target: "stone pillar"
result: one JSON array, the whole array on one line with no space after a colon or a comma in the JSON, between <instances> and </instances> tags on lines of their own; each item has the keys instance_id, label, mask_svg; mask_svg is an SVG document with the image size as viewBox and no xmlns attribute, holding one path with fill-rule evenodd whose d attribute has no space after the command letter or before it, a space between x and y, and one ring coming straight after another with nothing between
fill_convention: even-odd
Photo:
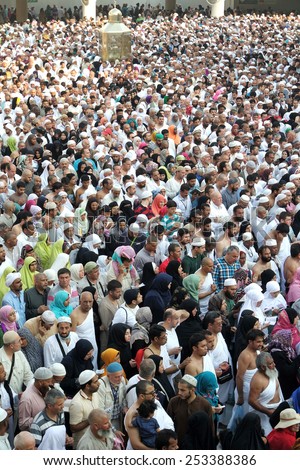
<instances>
[{"instance_id":1,"label":"stone pillar","mask_svg":"<svg viewBox=\"0 0 300 470\"><path fill-rule=\"evenodd\" d=\"M89 21L92 17L93 21L96 21L96 0L82 0L82 15L83 19L85 16Z\"/></svg>"},{"instance_id":2,"label":"stone pillar","mask_svg":"<svg viewBox=\"0 0 300 470\"><path fill-rule=\"evenodd\" d=\"M165 0L165 10L168 11L174 11L176 8L176 0Z\"/></svg>"},{"instance_id":3,"label":"stone pillar","mask_svg":"<svg viewBox=\"0 0 300 470\"><path fill-rule=\"evenodd\" d=\"M213 4L211 4L211 17L214 18L219 18L224 16L224 9L225 1L223 0L219 0L217 3Z\"/></svg>"},{"instance_id":4,"label":"stone pillar","mask_svg":"<svg viewBox=\"0 0 300 470\"><path fill-rule=\"evenodd\" d=\"M21 23L25 22L28 18L28 5L27 0L16 0L16 21L20 23Z\"/></svg>"}]
</instances>

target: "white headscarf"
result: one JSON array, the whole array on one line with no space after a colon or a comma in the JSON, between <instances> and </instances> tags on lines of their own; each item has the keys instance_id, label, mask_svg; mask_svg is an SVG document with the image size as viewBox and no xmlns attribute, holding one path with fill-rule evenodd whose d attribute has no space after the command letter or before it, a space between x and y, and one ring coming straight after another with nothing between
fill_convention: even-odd
<instances>
[{"instance_id":1,"label":"white headscarf","mask_svg":"<svg viewBox=\"0 0 300 470\"><path fill-rule=\"evenodd\" d=\"M266 285L266 291L264 295L264 299L261 306L261 310L264 312L274 309L284 309L288 306L284 298L280 293L274 298L271 293L280 292L280 286L278 282L276 281L269 281Z\"/></svg>"},{"instance_id":2,"label":"white headscarf","mask_svg":"<svg viewBox=\"0 0 300 470\"><path fill-rule=\"evenodd\" d=\"M98 248L96 248L93 246L97 244L101 245L101 240L99 236L95 234L93 234L86 237L86 241L84 242L82 246L97 254L98 256Z\"/></svg>"},{"instance_id":3,"label":"white headscarf","mask_svg":"<svg viewBox=\"0 0 300 470\"><path fill-rule=\"evenodd\" d=\"M45 433L42 441L38 448L38 450L65 450L66 432L66 427L63 425L54 425L47 429Z\"/></svg>"},{"instance_id":4,"label":"white headscarf","mask_svg":"<svg viewBox=\"0 0 300 470\"><path fill-rule=\"evenodd\" d=\"M256 287L249 290L250 285L244 290L247 291L245 296L245 300L240 312L238 321L239 321L241 316L242 312L246 310L250 310L253 311L254 316L258 319L262 326L265 322L265 317L262 310L260 306L258 307L257 308L257 303L263 300L264 296L262 292L261 293L261 288L255 284L254 284Z\"/></svg>"},{"instance_id":5,"label":"white headscarf","mask_svg":"<svg viewBox=\"0 0 300 470\"><path fill-rule=\"evenodd\" d=\"M57 273L59 269L65 268L67 264L69 261L69 255L65 253L59 253L54 263L52 264L51 269L55 271Z\"/></svg>"},{"instance_id":6,"label":"white headscarf","mask_svg":"<svg viewBox=\"0 0 300 470\"><path fill-rule=\"evenodd\" d=\"M79 282L81 279L79 275L79 271L84 268L82 263L76 263L78 264L73 264L70 269L71 273L71 279L76 282Z\"/></svg>"},{"instance_id":7,"label":"white headscarf","mask_svg":"<svg viewBox=\"0 0 300 470\"><path fill-rule=\"evenodd\" d=\"M41 181L42 191L48 184L48 175L49 177L48 167L51 163L50 161L46 160L42 162L42 166L44 169L42 173L41 174Z\"/></svg>"}]
</instances>

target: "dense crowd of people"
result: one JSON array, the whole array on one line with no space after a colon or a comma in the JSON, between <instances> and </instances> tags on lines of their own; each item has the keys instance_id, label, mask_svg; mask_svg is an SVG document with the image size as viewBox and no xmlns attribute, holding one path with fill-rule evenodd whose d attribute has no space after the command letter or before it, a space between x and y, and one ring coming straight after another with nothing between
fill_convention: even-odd
<instances>
[{"instance_id":1,"label":"dense crowd of people","mask_svg":"<svg viewBox=\"0 0 300 470\"><path fill-rule=\"evenodd\" d=\"M300 102L299 17L295 14L240 14L230 11L218 21L190 8L171 13L138 5L124 17L132 32L132 57L103 63L99 49L99 28L105 21L102 10L96 24L78 18L63 8L35 14L24 24L16 24L5 6L0 9L0 307L0 450L20 449L59 450L151 449L226 450L297 449L300 418Z\"/></svg>"}]
</instances>

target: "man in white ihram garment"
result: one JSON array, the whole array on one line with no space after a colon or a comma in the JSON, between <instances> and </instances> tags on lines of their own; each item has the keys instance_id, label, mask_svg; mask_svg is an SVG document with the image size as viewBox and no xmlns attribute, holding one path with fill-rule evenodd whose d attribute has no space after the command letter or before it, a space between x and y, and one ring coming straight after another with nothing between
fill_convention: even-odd
<instances>
[{"instance_id":1,"label":"man in white ihram garment","mask_svg":"<svg viewBox=\"0 0 300 470\"><path fill-rule=\"evenodd\" d=\"M214 348L208 351L208 355L212 360L215 370L216 376L219 377L230 370L233 370L232 360L226 343L221 331L223 324L221 314L215 310L207 313L203 320L203 328L211 332L214 337ZM233 395L234 385L233 375L231 374L232 378L223 383L220 383L218 393L220 402L225 405L229 398L230 394ZM226 418L225 412L219 419L225 424Z\"/></svg>"},{"instance_id":2,"label":"man in white ihram garment","mask_svg":"<svg viewBox=\"0 0 300 470\"><path fill-rule=\"evenodd\" d=\"M71 330L77 333L79 339L87 339L92 343L94 352L93 362L94 370L98 369L97 368L98 349L96 341L94 325L93 304L93 295L89 292L83 292L80 297L80 303L78 307L74 309L71 315L72 326Z\"/></svg>"},{"instance_id":3,"label":"man in white ihram garment","mask_svg":"<svg viewBox=\"0 0 300 470\"><path fill-rule=\"evenodd\" d=\"M57 334L51 335L46 341L43 348L44 361L45 367L49 367L55 363L60 363L65 355L74 348L79 338L76 332L71 331L71 318L67 316L62 316L57 319Z\"/></svg>"},{"instance_id":4,"label":"man in white ihram garment","mask_svg":"<svg viewBox=\"0 0 300 470\"><path fill-rule=\"evenodd\" d=\"M269 419L275 410L284 399L278 379L278 372L272 357L270 353L262 352L256 359L257 371L254 375L251 381L250 386L249 399L250 411L252 411L259 415L261 423L261 426L265 435L268 435L272 430Z\"/></svg>"},{"instance_id":5,"label":"man in white ihram garment","mask_svg":"<svg viewBox=\"0 0 300 470\"><path fill-rule=\"evenodd\" d=\"M249 411L249 401L248 403L249 396L250 384L253 377L257 371L256 362L257 357L263 347L263 343L265 335L262 331L258 329L259 324L258 319L252 329L246 334L246 339L248 343L247 347L239 354L237 363L236 386L235 394L236 396L236 403L235 407L239 406L243 406L243 416Z\"/></svg>"}]
</instances>

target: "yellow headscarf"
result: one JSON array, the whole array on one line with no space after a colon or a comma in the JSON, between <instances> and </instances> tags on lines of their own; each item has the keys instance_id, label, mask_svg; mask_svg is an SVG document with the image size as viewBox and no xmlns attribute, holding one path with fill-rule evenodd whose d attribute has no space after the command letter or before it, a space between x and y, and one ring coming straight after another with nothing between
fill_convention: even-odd
<instances>
[{"instance_id":1,"label":"yellow headscarf","mask_svg":"<svg viewBox=\"0 0 300 470\"><path fill-rule=\"evenodd\" d=\"M20 269L20 273L23 286L23 290L29 289L33 287L34 287L34 276L40 273L37 271L31 272L29 266L34 262L36 262L36 258L30 256L26 258L25 258L23 267Z\"/></svg>"}]
</instances>

